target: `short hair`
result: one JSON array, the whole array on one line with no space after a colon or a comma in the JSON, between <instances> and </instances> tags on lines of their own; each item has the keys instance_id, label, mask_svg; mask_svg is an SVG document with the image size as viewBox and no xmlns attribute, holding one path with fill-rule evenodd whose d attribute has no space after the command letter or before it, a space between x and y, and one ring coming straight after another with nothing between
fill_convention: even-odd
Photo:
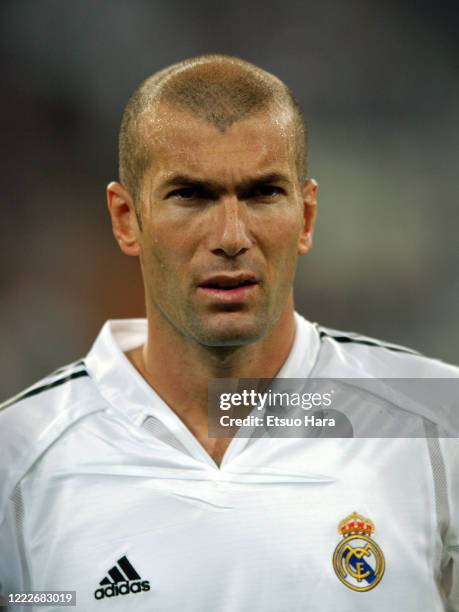
<instances>
[{"instance_id":1,"label":"short hair","mask_svg":"<svg viewBox=\"0 0 459 612\"><path fill-rule=\"evenodd\" d=\"M204 55L182 61L153 74L141 83L131 96L123 112L119 136L119 173L121 182L128 188L138 211L141 180L152 159L152 152L143 133L145 116L160 102L177 106L212 124L223 132L234 123L255 114L275 108L290 110L292 116L295 142L295 161L299 180L306 178L306 145L307 131L299 104L289 88L275 76L248 62L235 57L223 55Z\"/></svg>"}]
</instances>

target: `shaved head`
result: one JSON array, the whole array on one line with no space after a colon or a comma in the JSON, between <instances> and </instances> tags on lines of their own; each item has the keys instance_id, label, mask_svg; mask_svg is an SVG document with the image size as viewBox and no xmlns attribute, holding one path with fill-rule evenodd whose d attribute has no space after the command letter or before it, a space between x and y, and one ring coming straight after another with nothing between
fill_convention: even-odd
<instances>
[{"instance_id":1,"label":"shaved head","mask_svg":"<svg viewBox=\"0 0 459 612\"><path fill-rule=\"evenodd\" d=\"M137 206L142 178L145 171L153 161L154 151L147 137L147 127L154 117L158 107L164 105L188 112L224 132L235 123L259 113L272 112L282 115L287 113L292 124L295 150L295 162L299 181L306 179L306 131L300 107L287 86L275 76L242 59L221 55L205 55L180 62L155 73L140 84L129 100L123 114L119 138L119 166L120 180L129 190Z\"/></svg>"}]
</instances>

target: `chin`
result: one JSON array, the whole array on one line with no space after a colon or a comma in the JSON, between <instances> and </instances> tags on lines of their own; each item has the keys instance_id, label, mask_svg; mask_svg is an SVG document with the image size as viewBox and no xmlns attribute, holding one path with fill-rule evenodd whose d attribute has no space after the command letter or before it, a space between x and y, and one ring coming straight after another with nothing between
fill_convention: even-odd
<instances>
[{"instance_id":1,"label":"chin","mask_svg":"<svg viewBox=\"0 0 459 612\"><path fill-rule=\"evenodd\" d=\"M253 317L231 317L230 312L216 318L210 316L208 320L201 321L190 330L193 337L202 345L212 347L236 347L251 344L259 340L265 336L269 328L267 320L254 319Z\"/></svg>"}]
</instances>

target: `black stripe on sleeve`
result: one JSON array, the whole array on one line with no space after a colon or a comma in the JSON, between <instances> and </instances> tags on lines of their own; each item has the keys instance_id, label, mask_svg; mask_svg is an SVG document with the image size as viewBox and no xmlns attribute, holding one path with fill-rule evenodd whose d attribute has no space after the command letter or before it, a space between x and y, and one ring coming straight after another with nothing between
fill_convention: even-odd
<instances>
[{"instance_id":1,"label":"black stripe on sleeve","mask_svg":"<svg viewBox=\"0 0 459 612\"><path fill-rule=\"evenodd\" d=\"M404 347L400 347L396 345L387 344L380 342L356 337L352 337L344 335L336 335L330 334L324 331L320 331L320 338L328 337L340 343L354 343L364 345L377 347L382 348L396 352L399 352L408 354L419 355L418 352Z\"/></svg>"},{"instance_id":2,"label":"black stripe on sleeve","mask_svg":"<svg viewBox=\"0 0 459 612\"><path fill-rule=\"evenodd\" d=\"M63 385L71 380L86 376L90 376L86 370L79 370L81 371L74 372L60 379L54 381L50 383L31 389L30 391L26 391L8 400L4 403L0 405L0 410L7 408L12 405L21 401L28 398L44 392L56 387Z\"/></svg>"},{"instance_id":3,"label":"black stripe on sleeve","mask_svg":"<svg viewBox=\"0 0 459 612\"><path fill-rule=\"evenodd\" d=\"M84 366L84 360L78 360L80 361L73 362L64 366L63 366L52 372L49 376L52 376L60 374L65 372L69 370L73 370L77 368L77 367Z\"/></svg>"}]
</instances>

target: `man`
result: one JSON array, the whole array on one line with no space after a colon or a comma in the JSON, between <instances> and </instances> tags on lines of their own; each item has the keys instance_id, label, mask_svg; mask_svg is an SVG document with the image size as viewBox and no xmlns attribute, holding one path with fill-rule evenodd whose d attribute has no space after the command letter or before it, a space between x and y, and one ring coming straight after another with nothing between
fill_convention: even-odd
<instances>
[{"instance_id":1,"label":"man","mask_svg":"<svg viewBox=\"0 0 459 612\"><path fill-rule=\"evenodd\" d=\"M410 378L458 378L458 369L392 345L315 326L294 312L292 288L297 257L309 252L316 211L317 183L306 175L305 133L300 111L288 88L272 75L242 60L223 56L204 56L176 64L148 78L132 96L124 113L120 134L120 182L109 183L107 197L115 237L123 253L140 258L145 290L147 320L107 322L85 360L58 371L6 404L0 414L2 447L0 503L0 579L4 595L22 591L74 590L80 610L237 611L374 611L433 612L459 610L459 444L456 438L278 438L208 437L208 382L213 379Z\"/></svg>"}]
</instances>

